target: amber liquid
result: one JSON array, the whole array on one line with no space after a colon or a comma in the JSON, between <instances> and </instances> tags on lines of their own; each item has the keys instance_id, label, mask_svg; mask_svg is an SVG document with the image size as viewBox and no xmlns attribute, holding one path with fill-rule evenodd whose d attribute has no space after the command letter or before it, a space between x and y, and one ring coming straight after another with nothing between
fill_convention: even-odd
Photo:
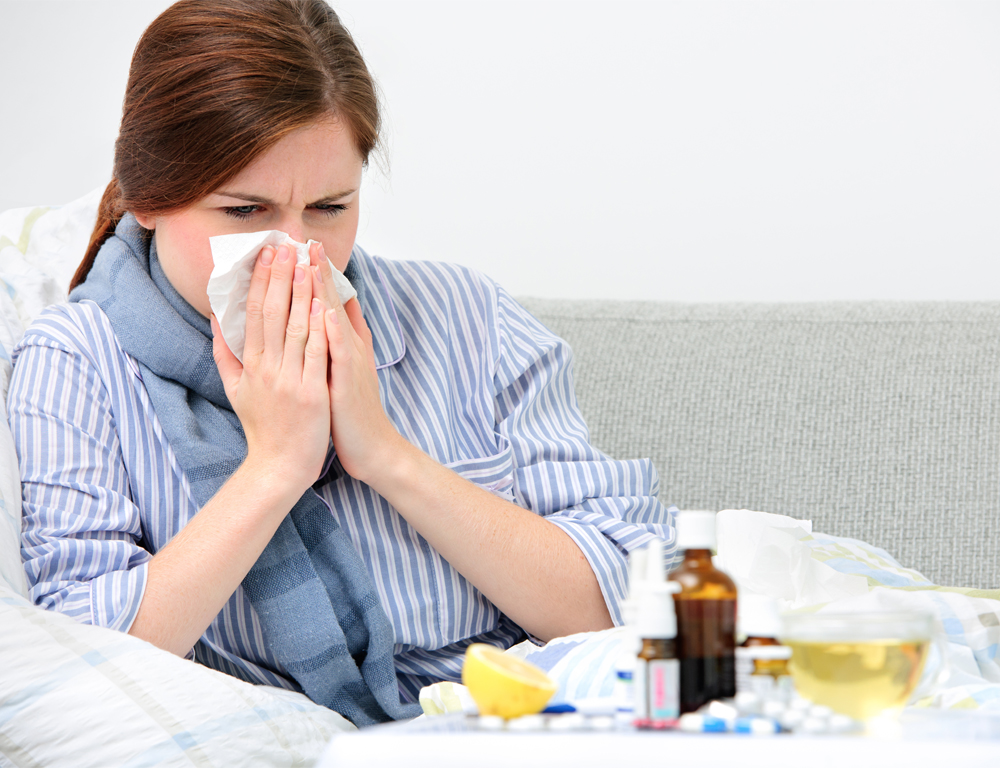
<instances>
[{"instance_id":1,"label":"amber liquid","mask_svg":"<svg viewBox=\"0 0 1000 768\"><path fill-rule=\"evenodd\" d=\"M855 719L864 720L888 710L902 709L921 678L930 642L918 640L868 640L857 642L806 642L790 640L784 643L793 649L790 665L796 688L802 696Z\"/></svg>"},{"instance_id":2,"label":"amber liquid","mask_svg":"<svg viewBox=\"0 0 1000 768\"><path fill-rule=\"evenodd\" d=\"M711 553L707 550L687 550L683 563L667 577L681 584L683 590L674 596L678 627L677 649L680 660L680 709L682 713L693 711L714 699L733 697L736 693L735 653L736 605L736 587L730 578L711 564Z\"/></svg>"}]
</instances>

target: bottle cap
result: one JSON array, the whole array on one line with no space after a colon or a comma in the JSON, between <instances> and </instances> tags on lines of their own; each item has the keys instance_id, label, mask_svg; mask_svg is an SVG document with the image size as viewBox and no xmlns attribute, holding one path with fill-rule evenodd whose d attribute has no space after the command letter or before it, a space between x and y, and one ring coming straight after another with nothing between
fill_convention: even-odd
<instances>
[{"instance_id":1,"label":"bottle cap","mask_svg":"<svg viewBox=\"0 0 1000 768\"><path fill-rule=\"evenodd\" d=\"M646 549L645 558L646 573L639 596L639 615L637 625L637 633L640 638L665 639L676 637L677 633L676 616L672 594L680 591L681 585L675 582L667 582L663 552L663 541L658 538L652 541Z\"/></svg>"},{"instance_id":2,"label":"bottle cap","mask_svg":"<svg viewBox=\"0 0 1000 768\"><path fill-rule=\"evenodd\" d=\"M641 598L645 583L648 548L632 550L628 555L629 573L628 595L622 604L622 614L626 626L635 627L638 620Z\"/></svg>"},{"instance_id":3,"label":"bottle cap","mask_svg":"<svg viewBox=\"0 0 1000 768\"><path fill-rule=\"evenodd\" d=\"M681 585L674 582L663 582L654 585L650 585L644 593L640 607L637 631L639 638L647 639L669 639L677 636L677 622L673 594L680 591Z\"/></svg>"},{"instance_id":4,"label":"bottle cap","mask_svg":"<svg viewBox=\"0 0 1000 768\"><path fill-rule=\"evenodd\" d=\"M764 595L744 591L739 594L737 604L737 636L772 638L777 639L782 629L779 611L779 605L777 600Z\"/></svg>"},{"instance_id":5,"label":"bottle cap","mask_svg":"<svg viewBox=\"0 0 1000 768\"><path fill-rule=\"evenodd\" d=\"M787 660L791 658L793 654L793 649L788 646L780 645L755 645L753 646L737 646L735 650L735 657L745 659L766 661L781 660Z\"/></svg>"},{"instance_id":6,"label":"bottle cap","mask_svg":"<svg viewBox=\"0 0 1000 768\"><path fill-rule=\"evenodd\" d=\"M682 511L676 516L677 548L682 550L693 549L716 549L716 513L709 511Z\"/></svg>"}]
</instances>

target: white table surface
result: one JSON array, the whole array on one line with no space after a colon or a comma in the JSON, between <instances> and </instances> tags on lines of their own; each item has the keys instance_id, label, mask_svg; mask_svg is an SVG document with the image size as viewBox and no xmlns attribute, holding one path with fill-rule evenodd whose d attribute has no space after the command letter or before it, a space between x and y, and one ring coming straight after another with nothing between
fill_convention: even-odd
<instances>
[{"instance_id":1,"label":"white table surface","mask_svg":"<svg viewBox=\"0 0 1000 768\"><path fill-rule=\"evenodd\" d=\"M423 731L397 723L334 736L316 768L406 768L412 766L432 766L436 768L513 768L567 766L576 768L660 766L710 768L773 768L784 766L807 768L860 768L864 766L916 768L1000 768L1000 722L998 718L970 720L976 713L949 714L945 721L910 724L899 738L876 739L859 736L806 736L784 734L764 738L734 734L688 734L676 732L531 732Z\"/></svg>"}]
</instances>

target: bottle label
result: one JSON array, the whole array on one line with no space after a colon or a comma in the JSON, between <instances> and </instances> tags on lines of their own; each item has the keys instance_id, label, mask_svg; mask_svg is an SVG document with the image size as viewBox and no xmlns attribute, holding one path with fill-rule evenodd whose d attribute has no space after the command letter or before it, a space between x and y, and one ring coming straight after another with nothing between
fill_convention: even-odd
<instances>
[{"instance_id":1,"label":"bottle label","mask_svg":"<svg viewBox=\"0 0 1000 768\"><path fill-rule=\"evenodd\" d=\"M648 718L655 721L675 719L679 717L680 710L679 682L680 678L679 662L675 659L654 659L646 663L648 700Z\"/></svg>"},{"instance_id":2,"label":"bottle label","mask_svg":"<svg viewBox=\"0 0 1000 768\"><path fill-rule=\"evenodd\" d=\"M735 666L736 686L737 692L752 691L753 687L751 677L754 671L754 660L746 648L740 647L735 648Z\"/></svg>"}]
</instances>

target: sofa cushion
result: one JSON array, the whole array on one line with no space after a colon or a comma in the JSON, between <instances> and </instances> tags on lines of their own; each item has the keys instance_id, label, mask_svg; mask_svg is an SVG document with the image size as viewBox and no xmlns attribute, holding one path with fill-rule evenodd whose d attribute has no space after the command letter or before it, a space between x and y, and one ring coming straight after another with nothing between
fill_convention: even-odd
<instances>
[{"instance_id":1,"label":"sofa cushion","mask_svg":"<svg viewBox=\"0 0 1000 768\"><path fill-rule=\"evenodd\" d=\"M520 301L573 347L578 397L596 445L617 458L651 457L660 474L660 498L683 509L749 508L812 519L817 531L860 539L888 550L903 564L917 568L937 584L986 588L1000 586L1000 311L1000 303L841 302L805 304L696 304L524 299Z\"/></svg>"}]
</instances>

